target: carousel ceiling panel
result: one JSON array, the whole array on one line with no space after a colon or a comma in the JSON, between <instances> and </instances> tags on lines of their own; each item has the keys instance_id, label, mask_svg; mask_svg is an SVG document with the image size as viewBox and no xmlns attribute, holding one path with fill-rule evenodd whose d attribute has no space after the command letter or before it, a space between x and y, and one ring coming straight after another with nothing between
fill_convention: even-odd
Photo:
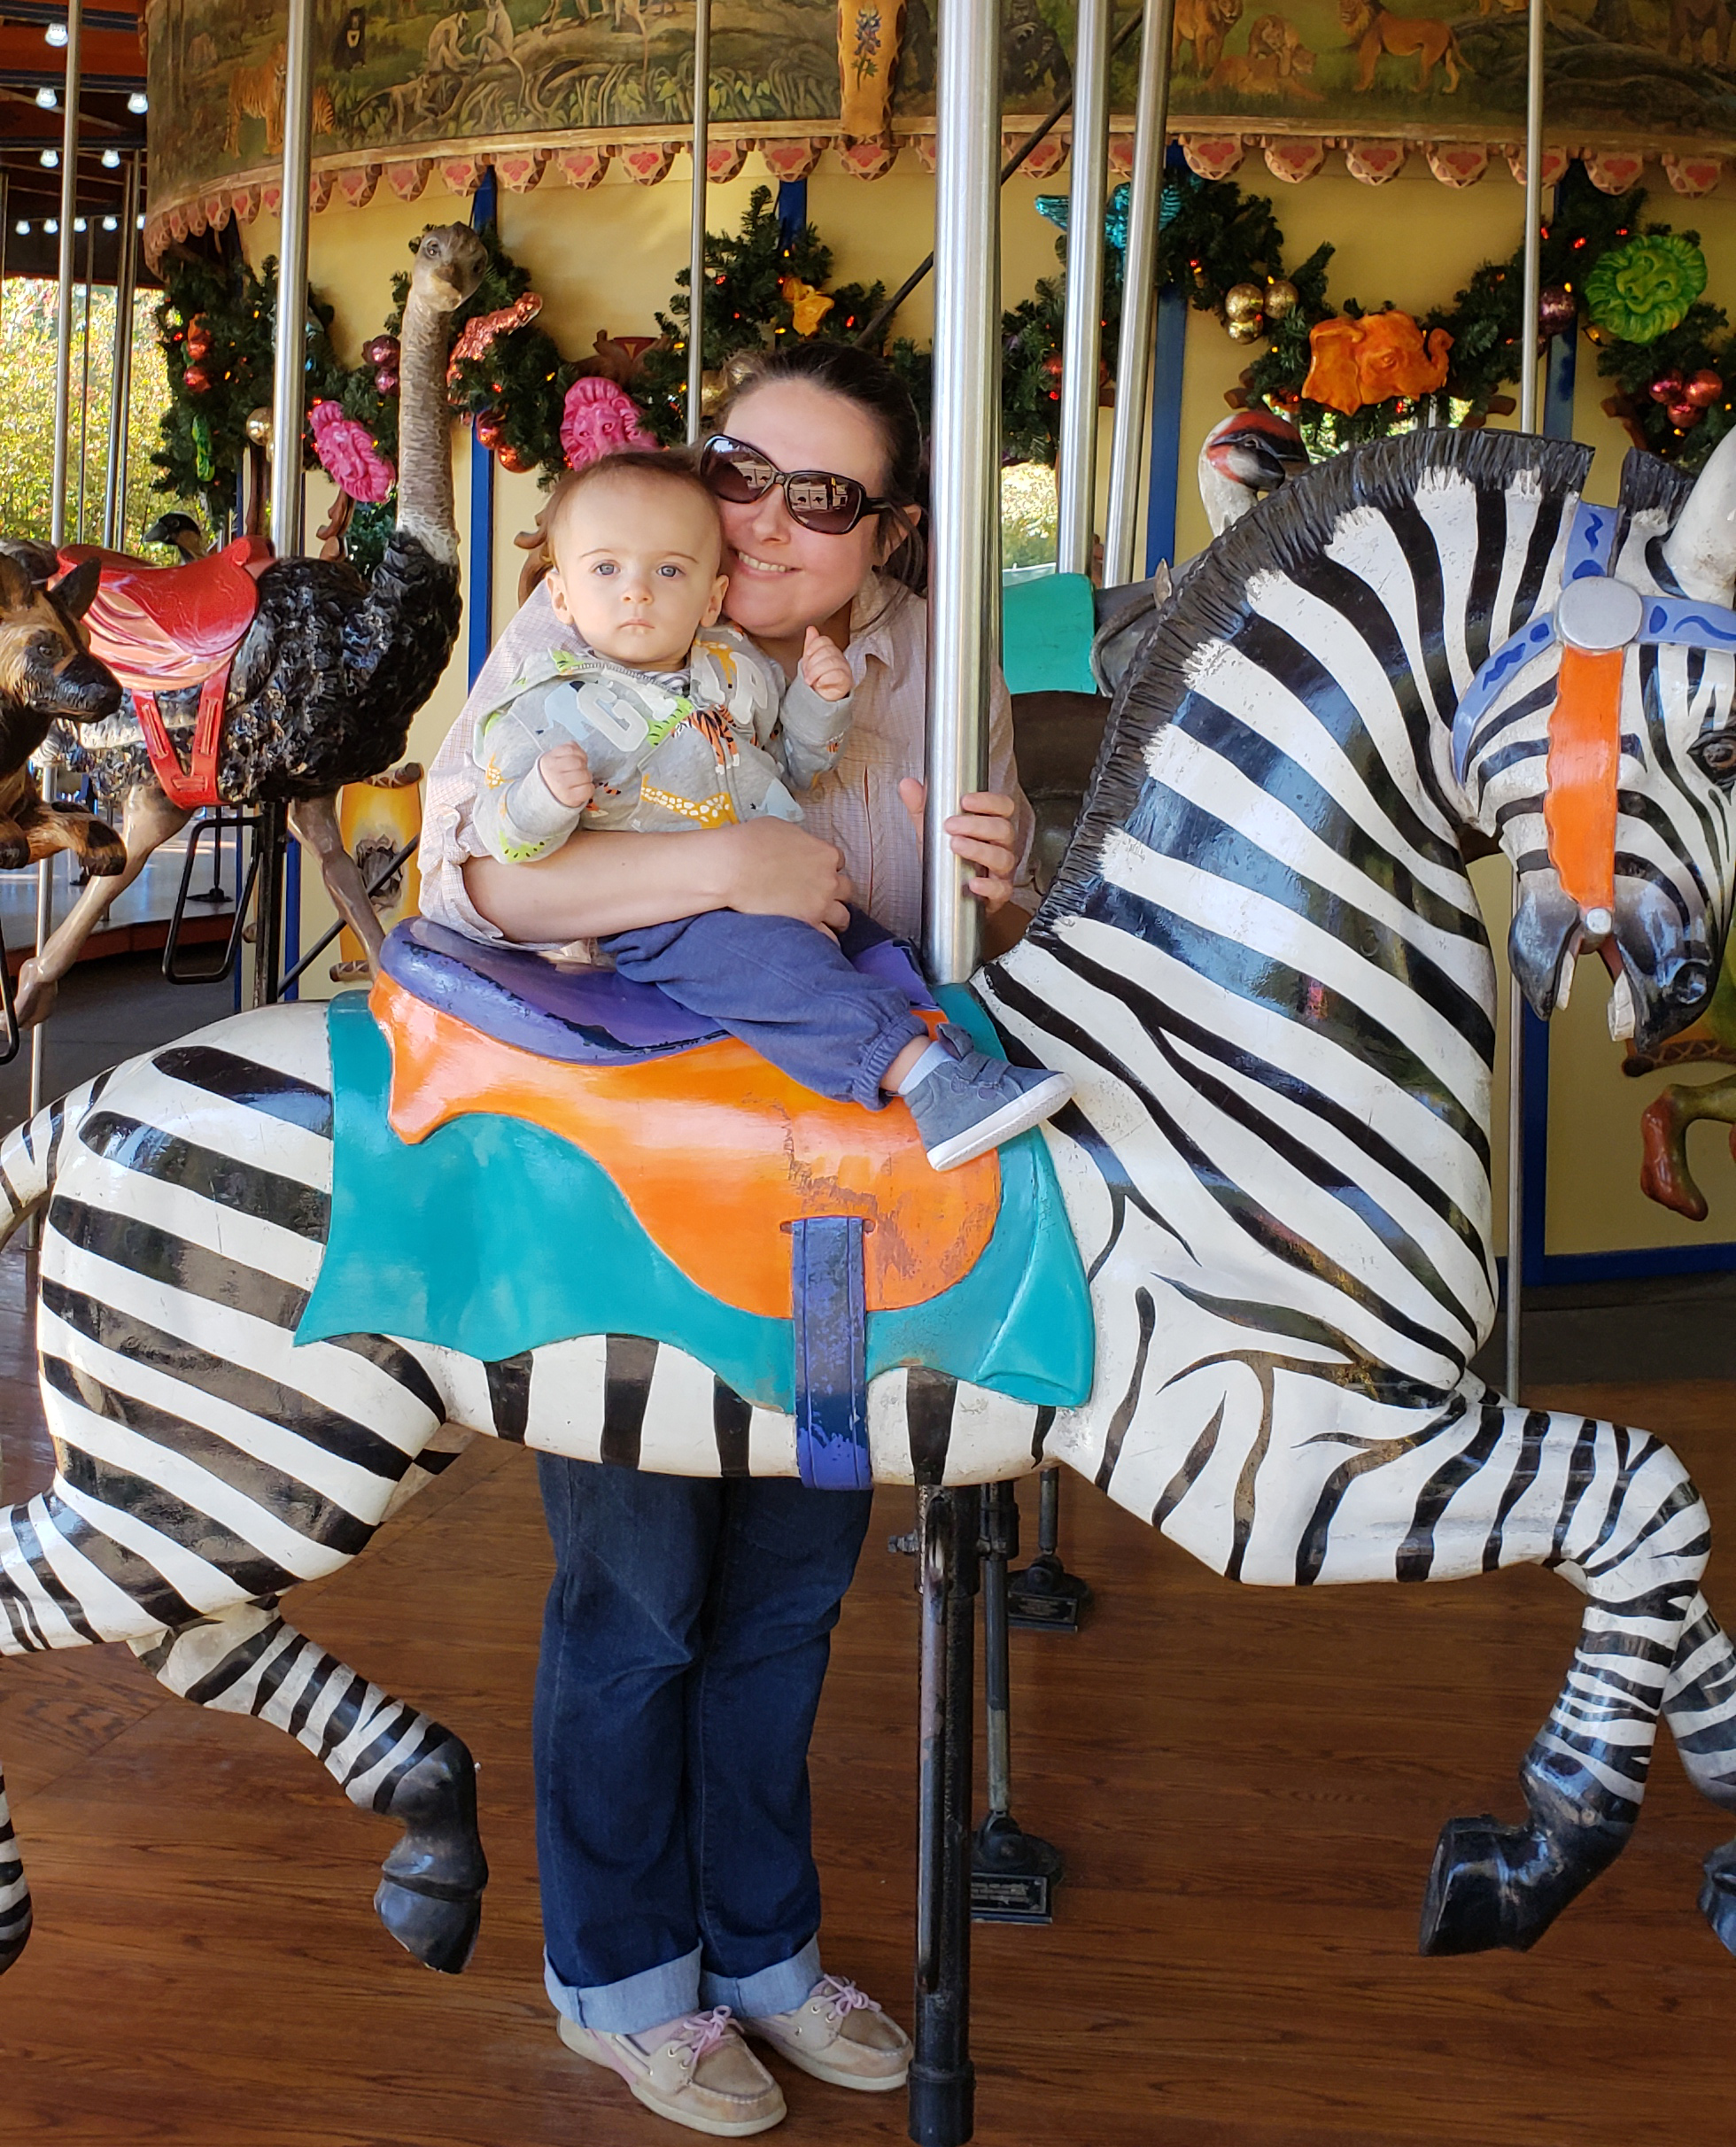
<instances>
[{"instance_id":1,"label":"carousel ceiling panel","mask_svg":"<svg viewBox=\"0 0 1736 2147\"><path fill-rule=\"evenodd\" d=\"M694 0L363 0L322 8L313 146L322 195L355 190L344 172L426 166L453 174L500 159L557 182L588 183L611 157L647 184L665 174L690 122ZM1525 19L1522 0L1481 0L1481 13L1430 12L1430 0L1288 0L1264 12L1240 0L1176 0L1172 126L1185 143L1211 143L1219 162L1245 145L1288 177L1304 177L1350 149L1349 169L1376 182L1394 167L1378 143L1413 144L1450 184L1503 157L1523 133ZM905 148L926 149L933 129L934 56L931 0L713 0L710 125L725 160L753 145L794 170L833 150L863 178L880 176ZM1666 155L1696 190L1736 146L1736 89L1724 0L1554 0L1550 9L1546 103L1552 143L1615 159ZM250 0L151 0L147 13L154 219L195 227L226 192L268 184L281 150L283 12ZM1073 12L1066 0L1006 0L1002 94L1011 136L1067 89ZM1115 128L1129 130L1138 49L1130 40L1114 64Z\"/></svg>"}]
</instances>

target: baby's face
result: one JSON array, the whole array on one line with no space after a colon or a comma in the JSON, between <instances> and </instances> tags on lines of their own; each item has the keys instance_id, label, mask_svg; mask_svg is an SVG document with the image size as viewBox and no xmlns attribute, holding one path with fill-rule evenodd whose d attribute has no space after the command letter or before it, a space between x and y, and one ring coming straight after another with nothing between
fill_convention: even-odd
<instances>
[{"instance_id":1,"label":"baby's face","mask_svg":"<svg viewBox=\"0 0 1736 2147\"><path fill-rule=\"evenodd\" d=\"M557 617L572 625L593 649L619 663L641 670L673 670L685 664L694 634L719 616L728 580L718 572L722 535L710 501L689 485L626 474L593 481L567 504L554 537L550 591Z\"/></svg>"}]
</instances>

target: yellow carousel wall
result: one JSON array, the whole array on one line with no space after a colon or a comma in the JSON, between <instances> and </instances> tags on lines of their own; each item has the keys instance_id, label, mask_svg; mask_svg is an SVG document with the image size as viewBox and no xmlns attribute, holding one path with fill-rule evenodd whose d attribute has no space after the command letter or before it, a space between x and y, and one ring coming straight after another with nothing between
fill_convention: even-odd
<instances>
[{"instance_id":1,"label":"yellow carousel wall","mask_svg":"<svg viewBox=\"0 0 1736 2147\"><path fill-rule=\"evenodd\" d=\"M1717 1128L1696 1132L1695 1162L1713 1212L1696 1227L1646 1201L1639 1192L1639 1112L1665 1077L1627 1081L1604 1027L1605 978L1596 964L1584 965L1570 1011L1555 1021L1552 1052L1547 1247L1554 1253L1594 1252L1736 1240L1736 1172ZM1354 182L1334 155L1320 175L1295 187L1268 181L1252 154L1237 178L1245 189L1271 193L1292 261L1330 242L1333 293L1420 313L1451 298L1481 260L1511 252L1521 238L1522 191L1498 161L1478 184L1458 191L1438 183L1420 157L1383 188ZM552 183L527 194L500 193L500 236L546 298L544 322L566 353L587 351L596 332L648 333L687 256L689 195L684 159L663 183L645 188L616 168L585 193ZM311 222L311 281L336 306L339 353L353 361L387 310L389 281L427 223L468 217L469 199L443 193L437 177L413 205L380 193L360 210L337 199ZM834 278L900 282L932 244L933 182L909 154L880 179L863 182L824 159L809 181L809 215L834 252ZM1177 516L1177 553L1189 557L1209 535L1190 477L1193 458L1247 360L1212 314L1189 314L1182 424L1183 483ZM1035 212L1037 193L1066 190L1067 169L1039 182L1016 177L1004 191L1002 296L1011 305L1056 267L1054 229ZM1736 186L1727 180L1702 199L1678 201L1655 165L1645 174L1655 213L1700 233L1710 271L1709 295L1729 305L1736 292ZM535 479L497 470L492 605L497 632L514 608L521 555L511 539L532 521L540 497ZM1620 426L1604 415L1594 349L1580 344L1575 434L1597 450L1590 495L1611 501L1627 444ZM451 666L415 728L410 750L425 762L461 705L468 673L463 634ZM752 187L768 179L755 153L737 178L710 189L709 226L735 228ZM1504 867L1481 866L1477 878L1499 949L1508 906ZM926 341L932 332L932 289L924 288L900 318L901 329ZM246 252L256 261L277 248L277 227L264 214L244 230ZM454 435L460 531L468 530L469 440ZM314 877L304 880L308 936L329 921ZM330 496L322 478L310 479L309 529Z\"/></svg>"}]
</instances>

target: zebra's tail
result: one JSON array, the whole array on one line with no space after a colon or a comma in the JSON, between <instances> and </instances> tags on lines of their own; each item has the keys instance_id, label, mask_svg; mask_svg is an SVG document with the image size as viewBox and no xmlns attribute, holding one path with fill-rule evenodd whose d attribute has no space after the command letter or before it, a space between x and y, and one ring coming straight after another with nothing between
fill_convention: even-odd
<instances>
[{"instance_id":1,"label":"zebra's tail","mask_svg":"<svg viewBox=\"0 0 1736 2147\"><path fill-rule=\"evenodd\" d=\"M66 1126L80 1120L112 1077L105 1074L93 1082L83 1082L12 1129L0 1143L0 1244L4 1244L52 1191Z\"/></svg>"}]
</instances>

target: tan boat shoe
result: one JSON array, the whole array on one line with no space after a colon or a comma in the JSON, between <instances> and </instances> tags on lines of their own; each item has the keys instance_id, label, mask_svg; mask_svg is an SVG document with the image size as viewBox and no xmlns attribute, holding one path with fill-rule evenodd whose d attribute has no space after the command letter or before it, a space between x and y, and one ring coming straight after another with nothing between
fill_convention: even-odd
<instances>
[{"instance_id":1,"label":"tan boat shoe","mask_svg":"<svg viewBox=\"0 0 1736 2147\"><path fill-rule=\"evenodd\" d=\"M892 2091L904 2086L912 2053L910 2039L874 2001L849 1980L824 1975L802 2006L779 2015L744 2019L745 2033L762 2038L800 2069L831 2084L869 2092Z\"/></svg>"},{"instance_id":2,"label":"tan boat shoe","mask_svg":"<svg viewBox=\"0 0 1736 2147\"><path fill-rule=\"evenodd\" d=\"M738 2137L761 2133L781 2122L787 2110L781 2089L747 2046L727 2007L684 2016L658 2028L630 2035L588 2029L562 2016L556 2021L561 2039L576 2055L617 2072L643 2105L672 2122L712 2136Z\"/></svg>"}]
</instances>

